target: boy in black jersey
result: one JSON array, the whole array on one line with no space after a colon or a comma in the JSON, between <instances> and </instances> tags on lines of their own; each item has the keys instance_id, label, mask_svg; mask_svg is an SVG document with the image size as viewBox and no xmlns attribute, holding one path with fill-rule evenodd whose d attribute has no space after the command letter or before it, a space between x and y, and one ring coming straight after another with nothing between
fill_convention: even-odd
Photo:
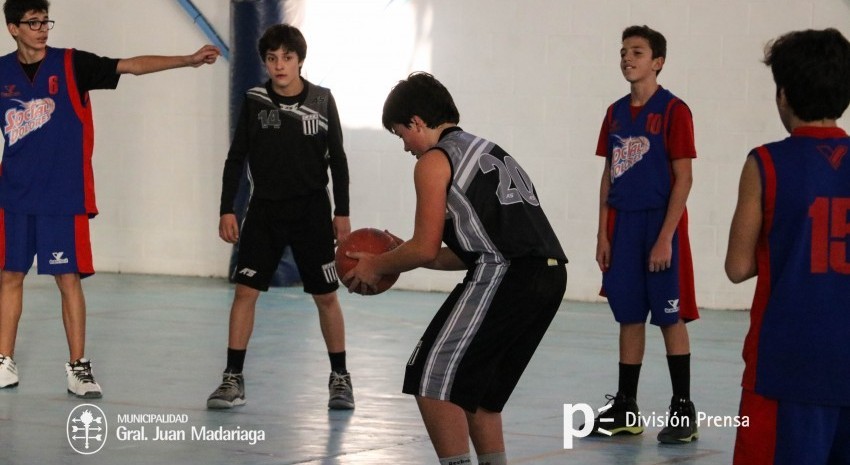
<instances>
[{"instance_id":1,"label":"boy in black jersey","mask_svg":"<svg viewBox=\"0 0 850 465\"><path fill-rule=\"evenodd\" d=\"M0 114L4 114L2 175L0 179L0 330L0 388L13 388L19 384L17 365L13 359L18 328L23 308L24 281L36 257L38 274L52 275L60 292L62 315L70 356L65 368L68 392L80 398L101 398L102 390L94 378L90 361L85 356L86 307L81 279L94 274L88 221L97 214L92 164L94 130L89 90L115 89L122 74L139 75L183 67L197 67L215 62L219 54L217 47L208 44L189 56L139 56L122 59L113 59L74 49L47 46L49 32L56 22L48 16L50 3L45 0L6 0L3 6L7 29L16 43L16 50L0 58Z\"/></svg>"},{"instance_id":2,"label":"boy in black jersey","mask_svg":"<svg viewBox=\"0 0 850 465\"><path fill-rule=\"evenodd\" d=\"M450 294L419 341L407 365L403 391L415 396L440 464L470 464L469 443L471 438L480 464L503 465L507 463L500 414L561 303L566 285L566 257L541 207L532 180L514 158L497 145L458 128L459 113L448 90L430 74L416 72L393 88L384 104L383 126L404 141L404 149L417 157L414 173L417 201L413 237L390 252L376 256L357 252L349 255L360 260L357 266L342 279L351 289L374 286L382 276L424 267L443 270L467 270L466 278Z\"/></svg>"},{"instance_id":3,"label":"boy in black jersey","mask_svg":"<svg viewBox=\"0 0 850 465\"><path fill-rule=\"evenodd\" d=\"M236 287L230 315L227 361L222 384L208 397L207 408L229 408L245 403L243 368L247 345L253 329L255 306L261 291L266 291L286 245L290 245L303 282L304 291L311 294L318 309L320 325L331 363L329 409L353 409L354 403L350 374L346 370L344 320L336 292L338 285L334 262L334 239L343 240L350 232L347 164L338 114L333 97L328 89L311 84L299 75L308 49L306 42L298 28L283 24L270 27L259 40L258 49L270 77L266 83L247 92L224 169L220 211L219 236L228 243L240 243L234 277ZM234 199L246 160L251 189L248 211L240 230L234 211ZM333 180L334 208L333 219L327 188L329 166Z\"/></svg>"}]
</instances>

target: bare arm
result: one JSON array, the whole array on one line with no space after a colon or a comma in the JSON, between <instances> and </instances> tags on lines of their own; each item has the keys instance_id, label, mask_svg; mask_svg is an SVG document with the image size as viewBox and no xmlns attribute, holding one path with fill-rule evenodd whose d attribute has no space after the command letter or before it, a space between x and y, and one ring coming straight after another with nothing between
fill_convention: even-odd
<instances>
[{"instance_id":1,"label":"bare arm","mask_svg":"<svg viewBox=\"0 0 850 465\"><path fill-rule=\"evenodd\" d=\"M602 174L600 185L599 208L599 220L597 237L596 260L601 271L606 272L610 266L611 252L611 246L607 231L607 221L609 209L607 202L611 184L610 177L610 158L606 158L605 167Z\"/></svg>"},{"instance_id":2,"label":"bare arm","mask_svg":"<svg viewBox=\"0 0 850 465\"><path fill-rule=\"evenodd\" d=\"M692 159L688 158L672 160L673 183L663 224L656 242L651 251L648 265L649 271L660 271L670 268L672 259L672 239L681 218L685 210L687 199L693 182L692 173Z\"/></svg>"},{"instance_id":3,"label":"bare arm","mask_svg":"<svg viewBox=\"0 0 850 465\"><path fill-rule=\"evenodd\" d=\"M439 250L437 257L429 263L423 266L427 268L437 270L450 271L465 270L469 268L452 250L447 247L444 247Z\"/></svg>"},{"instance_id":4,"label":"bare arm","mask_svg":"<svg viewBox=\"0 0 850 465\"><path fill-rule=\"evenodd\" d=\"M731 225L725 264L725 270L728 278L734 283L740 283L756 275L757 271L756 249L759 236L761 231L763 218L761 193L762 189L758 167L754 157L750 156L747 160L742 171L739 187L738 201Z\"/></svg>"},{"instance_id":5,"label":"bare arm","mask_svg":"<svg viewBox=\"0 0 850 465\"><path fill-rule=\"evenodd\" d=\"M146 55L123 59L119 59L116 70L118 74L125 74L142 75L170 69L185 67L198 67L204 64L211 64L215 62L220 53L219 49L211 45L205 45L192 55L178 56L168 56Z\"/></svg>"},{"instance_id":6,"label":"bare arm","mask_svg":"<svg viewBox=\"0 0 850 465\"><path fill-rule=\"evenodd\" d=\"M350 257L358 259L358 263L342 280L348 284L349 289L356 289L362 282L372 287L383 275L399 273L435 263L439 260L446 260L445 252L440 253L447 198L446 193L451 174L450 166L445 154L438 150L431 150L420 157L414 170L414 181L417 198L414 231L413 237L389 252L379 255L373 255L361 253L350 253Z\"/></svg>"}]
</instances>

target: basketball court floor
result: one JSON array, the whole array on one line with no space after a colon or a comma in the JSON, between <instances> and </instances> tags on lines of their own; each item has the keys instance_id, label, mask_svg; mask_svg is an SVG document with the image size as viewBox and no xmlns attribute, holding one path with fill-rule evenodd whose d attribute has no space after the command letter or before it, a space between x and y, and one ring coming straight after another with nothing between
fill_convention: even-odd
<instances>
[{"instance_id":1,"label":"basketball court floor","mask_svg":"<svg viewBox=\"0 0 850 465\"><path fill-rule=\"evenodd\" d=\"M105 397L87 402L65 393L64 367L67 351L55 285L49 277L30 275L25 284L24 309L15 356L22 380L17 388L0 390L0 464L324 464L414 465L438 463L412 398L400 393L404 366L421 333L445 294L397 291L369 297L340 293L347 324L348 368L352 372L357 408L353 411L327 411L327 383L329 368L312 300L298 288L276 288L261 297L245 370L248 403L231 411L206 411L205 399L218 384L225 360L227 323L233 287L221 279L108 274L103 272L84 281L88 307L87 352ZM702 319L689 325L692 344L692 396L701 415L700 440L688 445L664 446L655 441L672 394L659 330L648 326L647 350L637 398L644 417L657 422L638 437L575 438L565 450L565 430L582 424L581 403L598 409L617 388L617 328L606 305L565 301L504 412L504 427L510 464L565 464L727 464L731 462L742 363L739 355L749 319L746 312L702 311ZM564 404L572 404L574 413L565 419ZM84 412L88 410L88 432L82 428Z\"/></svg>"}]
</instances>

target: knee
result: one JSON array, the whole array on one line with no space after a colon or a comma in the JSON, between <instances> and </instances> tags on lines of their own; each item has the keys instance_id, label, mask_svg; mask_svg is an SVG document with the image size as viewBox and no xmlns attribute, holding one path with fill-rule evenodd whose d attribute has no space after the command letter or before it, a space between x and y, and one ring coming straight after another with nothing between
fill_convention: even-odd
<instances>
[{"instance_id":1,"label":"knee","mask_svg":"<svg viewBox=\"0 0 850 465\"><path fill-rule=\"evenodd\" d=\"M338 300L336 292L332 292L325 294L316 294L312 296L317 307L321 310L329 309L338 306Z\"/></svg>"},{"instance_id":2,"label":"knee","mask_svg":"<svg viewBox=\"0 0 850 465\"><path fill-rule=\"evenodd\" d=\"M19 288L23 286L23 282L26 274L19 272L4 272L0 276L0 287L8 289L15 288Z\"/></svg>"},{"instance_id":3,"label":"knee","mask_svg":"<svg viewBox=\"0 0 850 465\"><path fill-rule=\"evenodd\" d=\"M259 297L260 291L247 286L241 284L237 284L235 290L234 300L239 302L250 303L255 303Z\"/></svg>"}]
</instances>

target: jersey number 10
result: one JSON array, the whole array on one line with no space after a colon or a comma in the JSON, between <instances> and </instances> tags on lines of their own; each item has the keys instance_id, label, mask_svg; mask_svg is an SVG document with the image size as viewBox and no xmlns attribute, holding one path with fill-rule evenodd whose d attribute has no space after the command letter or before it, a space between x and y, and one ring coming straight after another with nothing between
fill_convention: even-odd
<instances>
[{"instance_id":1,"label":"jersey number 10","mask_svg":"<svg viewBox=\"0 0 850 465\"><path fill-rule=\"evenodd\" d=\"M850 263L848 263L847 249L848 237L850 233L850 222L847 215L850 211L850 198L841 198L819 197L810 205L809 216L812 220L811 257L811 273L826 273L830 271L842 274L850 274Z\"/></svg>"}]
</instances>

